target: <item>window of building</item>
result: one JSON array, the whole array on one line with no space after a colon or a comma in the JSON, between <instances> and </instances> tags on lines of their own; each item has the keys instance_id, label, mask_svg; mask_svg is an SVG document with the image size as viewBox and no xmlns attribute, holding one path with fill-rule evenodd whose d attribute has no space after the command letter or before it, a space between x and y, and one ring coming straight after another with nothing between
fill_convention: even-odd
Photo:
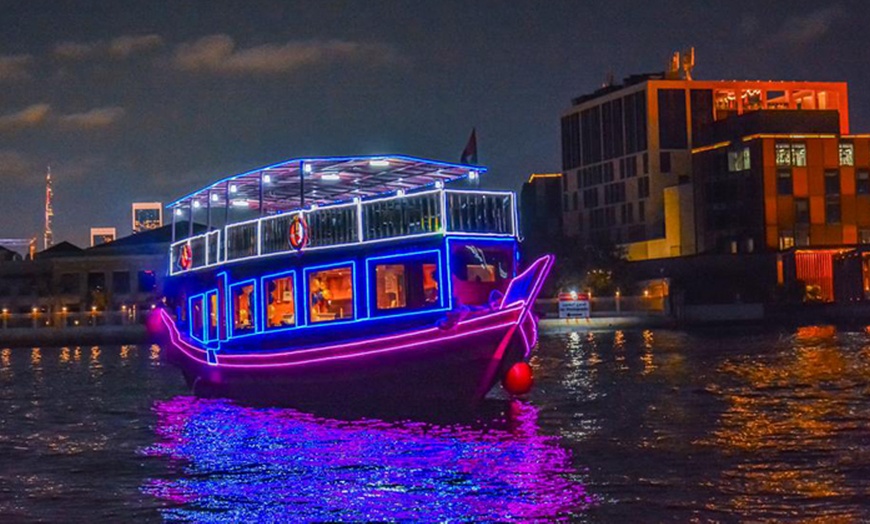
<instances>
[{"instance_id":1,"label":"window of building","mask_svg":"<svg viewBox=\"0 0 870 524\"><path fill-rule=\"evenodd\" d=\"M649 197L650 193L650 181L649 177L639 177L638 180L638 198L645 198Z\"/></svg>"},{"instance_id":2,"label":"window of building","mask_svg":"<svg viewBox=\"0 0 870 524\"><path fill-rule=\"evenodd\" d=\"M806 166L807 159L806 156L806 145L803 143L793 143L779 142L775 144L775 158L777 166Z\"/></svg>"},{"instance_id":3,"label":"window of building","mask_svg":"<svg viewBox=\"0 0 870 524\"><path fill-rule=\"evenodd\" d=\"M791 149L790 144L786 143L779 143L779 142L775 144L775 157L777 166L791 166Z\"/></svg>"},{"instance_id":4,"label":"window of building","mask_svg":"<svg viewBox=\"0 0 870 524\"><path fill-rule=\"evenodd\" d=\"M810 219L809 206L809 200L804 198L794 199L795 213L795 222L798 224L809 224Z\"/></svg>"},{"instance_id":5,"label":"window of building","mask_svg":"<svg viewBox=\"0 0 870 524\"><path fill-rule=\"evenodd\" d=\"M354 317L353 290L353 271L350 265L312 272L308 276L308 283L309 319L311 323L318 323L344 319L350 319Z\"/></svg>"},{"instance_id":6,"label":"window of building","mask_svg":"<svg viewBox=\"0 0 870 524\"><path fill-rule=\"evenodd\" d=\"M157 288L157 282L155 272L151 270L145 270L137 272L137 277L138 291L142 293L147 293L154 292Z\"/></svg>"},{"instance_id":7,"label":"window of building","mask_svg":"<svg viewBox=\"0 0 870 524\"><path fill-rule=\"evenodd\" d=\"M796 229L794 239L795 246L800 247L805 247L810 245L809 237L809 228L802 227Z\"/></svg>"},{"instance_id":8,"label":"window of building","mask_svg":"<svg viewBox=\"0 0 870 524\"><path fill-rule=\"evenodd\" d=\"M572 196L573 202L573 210L577 212L579 204L578 201L578 192L574 191Z\"/></svg>"},{"instance_id":9,"label":"window of building","mask_svg":"<svg viewBox=\"0 0 870 524\"><path fill-rule=\"evenodd\" d=\"M806 145L803 143L794 143L791 145L792 155L792 166L807 166Z\"/></svg>"},{"instance_id":10,"label":"window of building","mask_svg":"<svg viewBox=\"0 0 870 524\"><path fill-rule=\"evenodd\" d=\"M777 171L777 193L780 195L791 195L793 191L793 187L792 174L790 169L782 169Z\"/></svg>"},{"instance_id":11,"label":"window of building","mask_svg":"<svg viewBox=\"0 0 870 524\"><path fill-rule=\"evenodd\" d=\"M649 172L649 158L648 153L644 153L642 157L643 169L643 174L648 174Z\"/></svg>"},{"instance_id":12,"label":"window of building","mask_svg":"<svg viewBox=\"0 0 870 524\"><path fill-rule=\"evenodd\" d=\"M870 171L864 170L860 170L856 172L856 193L860 195L865 195L870 194Z\"/></svg>"},{"instance_id":13,"label":"window of building","mask_svg":"<svg viewBox=\"0 0 870 524\"><path fill-rule=\"evenodd\" d=\"M844 166L854 166L854 143L841 142L839 145L839 165Z\"/></svg>"},{"instance_id":14,"label":"window of building","mask_svg":"<svg viewBox=\"0 0 870 524\"><path fill-rule=\"evenodd\" d=\"M265 329L274 329L291 327L297 324L296 314L295 281L295 272L290 272L265 279L263 292L266 300L265 313Z\"/></svg>"},{"instance_id":15,"label":"window of building","mask_svg":"<svg viewBox=\"0 0 870 524\"><path fill-rule=\"evenodd\" d=\"M232 311L232 321L233 334L237 335L255 331L256 317L254 296L255 290L254 281L248 281L230 286L230 292Z\"/></svg>"},{"instance_id":16,"label":"window of building","mask_svg":"<svg viewBox=\"0 0 870 524\"><path fill-rule=\"evenodd\" d=\"M825 190L825 195L840 195L840 179L838 171L829 170L824 172Z\"/></svg>"},{"instance_id":17,"label":"window of building","mask_svg":"<svg viewBox=\"0 0 870 524\"><path fill-rule=\"evenodd\" d=\"M794 236L792 232L788 232L782 231L779 236L779 250L787 250L795 246L795 241Z\"/></svg>"},{"instance_id":18,"label":"window of building","mask_svg":"<svg viewBox=\"0 0 870 524\"><path fill-rule=\"evenodd\" d=\"M87 286L89 292L104 292L106 289L105 277L105 273L101 272L89 272L87 278Z\"/></svg>"},{"instance_id":19,"label":"window of building","mask_svg":"<svg viewBox=\"0 0 870 524\"><path fill-rule=\"evenodd\" d=\"M563 207L566 212L570 209L569 204L569 200L568 193L564 193L563 196Z\"/></svg>"},{"instance_id":20,"label":"window of building","mask_svg":"<svg viewBox=\"0 0 870 524\"><path fill-rule=\"evenodd\" d=\"M858 239L859 243L864 244L870 244L870 229L858 229Z\"/></svg>"},{"instance_id":21,"label":"window of building","mask_svg":"<svg viewBox=\"0 0 870 524\"><path fill-rule=\"evenodd\" d=\"M671 154L668 152L660 152L660 173L671 173Z\"/></svg>"},{"instance_id":22,"label":"window of building","mask_svg":"<svg viewBox=\"0 0 870 524\"><path fill-rule=\"evenodd\" d=\"M638 222L645 222L645 201L641 201L639 202L638 203Z\"/></svg>"},{"instance_id":23,"label":"window of building","mask_svg":"<svg viewBox=\"0 0 870 524\"><path fill-rule=\"evenodd\" d=\"M130 282L130 273L127 271L114 271L112 274L112 290L114 294L129 294L131 289Z\"/></svg>"},{"instance_id":24,"label":"window of building","mask_svg":"<svg viewBox=\"0 0 870 524\"><path fill-rule=\"evenodd\" d=\"M825 209L826 217L826 223L831 224L837 224L841 222L841 208L839 196L832 197L826 197Z\"/></svg>"},{"instance_id":25,"label":"window of building","mask_svg":"<svg viewBox=\"0 0 870 524\"><path fill-rule=\"evenodd\" d=\"M733 150L728 152L728 168L729 172L737 172L750 169L750 152L749 147L745 147L738 150Z\"/></svg>"}]
</instances>

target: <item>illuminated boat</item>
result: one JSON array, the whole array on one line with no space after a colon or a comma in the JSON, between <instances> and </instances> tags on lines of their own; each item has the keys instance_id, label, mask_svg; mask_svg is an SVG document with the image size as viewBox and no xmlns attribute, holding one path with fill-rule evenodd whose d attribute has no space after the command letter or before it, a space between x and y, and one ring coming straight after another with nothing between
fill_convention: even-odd
<instances>
[{"instance_id":1,"label":"illuminated boat","mask_svg":"<svg viewBox=\"0 0 870 524\"><path fill-rule=\"evenodd\" d=\"M538 335L531 307L552 265L552 256L542 257L520 270L515 195L510 192L454 188L485 173L484 167L432 161L404 156L295 159L226 178L171 203L174 232L176 216L186 220L189 236L171 243L166 307L154 316L154 325L169 361L180 367L194 394L303 405L320 403L450 401L473 402L483 397L515 364L528 360ZM194 235L194 222L206 223L205 233Z\"/></svg>"}]
</instances>

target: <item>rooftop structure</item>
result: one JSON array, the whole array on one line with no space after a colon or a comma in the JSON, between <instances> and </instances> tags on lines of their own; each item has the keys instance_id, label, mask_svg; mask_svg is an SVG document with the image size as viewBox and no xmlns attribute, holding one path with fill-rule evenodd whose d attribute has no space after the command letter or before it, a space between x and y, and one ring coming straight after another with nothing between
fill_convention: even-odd
<instances>
[{"instance_id":1,"label":"rooftop structure","mask_svg":"<svg viewBox=\"0 0 870 524\"><path fill-rule=\"evenodd\" d=\"M476 180L486 169L481 166L446 163L404 156L367 156L358 157L295 159L223 179L172 203L173 219L186 215L191 218L190 228L196 218L196 210L205 211L208 232L200 235L188 234L188 238L172 243L170 270L173 274L246 259L291 253L303 247L308 251L409 238L463 234L513 237L518 236L515 196L512 192L445 189L445 185L463 179ZM213 229L212 205L224 206L224 227ZM230 208L249 210L248 216L235 220L230 215ZM250 211L259 211L258 216L250 218Z\"/></svg>"}]
</instances>

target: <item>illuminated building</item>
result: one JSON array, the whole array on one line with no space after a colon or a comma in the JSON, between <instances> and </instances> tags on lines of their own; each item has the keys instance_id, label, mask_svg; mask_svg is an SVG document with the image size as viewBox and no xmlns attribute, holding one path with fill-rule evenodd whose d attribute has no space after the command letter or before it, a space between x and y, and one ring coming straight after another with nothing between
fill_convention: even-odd
<instances>
[{"instance_id":1,"label":"illuminated building","mask_svg":"<svg viewBox=\"0 0 870 524\"><path fill-rule=\"evenodd\" d=\"M162 227L163 223L163 207L161 202L141 202L132 204L132 232L137 233Z\"/></svg>"},{"instance_id":2,"label":"illuminated building","mask_svg":"<svg viewBox=\"0 0 870 524\"><path fill-rule=\"evenodd\" d=\"M847 84L831 82L721 81L689 80L671 72L630 76L620 85L611 85L575 99L561 119L563 167L563 231L567 235L625 245L630 260L642 260L695 254L701 251L696 242L692 154L707 127L723 120L757 111L798 111L837 110L840 134L849 133Z\"/></svg>"},{"instance_id":3,"label":"illuminated building","mask_svg":"<svg viewBox=\"0 0 870 524\"><path fill-rule=\"evenodd\" d=\"M117 236L115 227L102 227L100 228L90 228L90 246L92 247L114 241Z\"/></svg>"}]
</instances>

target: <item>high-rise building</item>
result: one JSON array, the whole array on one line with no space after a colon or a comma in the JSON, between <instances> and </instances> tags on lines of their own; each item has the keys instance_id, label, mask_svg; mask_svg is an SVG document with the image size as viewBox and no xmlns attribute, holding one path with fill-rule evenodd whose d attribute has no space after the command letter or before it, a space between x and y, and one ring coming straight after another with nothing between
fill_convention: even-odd
<instances>
[{"instance_id":1,"label":"high-rise building","mask_svg":"<svg viewBox=\"0 0 870 524\"><path fill-rule=\"evenodd\" d=\"M563 166L563 228L566 235L624 245L631 260L639 260L687 255L699 252L696 236L696 219L694 207L692 153L708 127L729 118L759 111L809 111L836 112L838 131L844 135L849 132L847 86L839 82L719 81L691 80L673 70L667 73L637 75L626 78L622 85L611 85L575 99L572 106L561 118Z\"/></svg>"},{"instance_id":2,"label":"high-rise building","mask_svg":"<svg viewBox=\"0 0 870 524\"><path fill-rule=\"evenodd\" d=\"M102 244L113 242L117 237L116 228L112 227L98 227L90 229L90 245L91 247Z\"/></svg>"},{"instance_id":3,"label":"high-rise building","mask_svg":"<svg viewBox=\"0 0 870 524\"><path fill-rule=\"evenodd\" d=\"M43 234L44 244L44 249L50 248L53 244L52 220L53 218L53 205L52 203L53 195L50 165L47 169L46 178L46 187L44 217L44 230Z\"/></svg>"},{"instance_id":4,"label":"high-rise building","mask_svg":"<svg viewBox=\"0 0 870 524\"><path fill-rule=\"evenodd\" d=\"M132 232L137 233L162 227L163 223L163 205L159 202L150 202L146 203L132 203Z\"/></svg>"}]
</instances>

